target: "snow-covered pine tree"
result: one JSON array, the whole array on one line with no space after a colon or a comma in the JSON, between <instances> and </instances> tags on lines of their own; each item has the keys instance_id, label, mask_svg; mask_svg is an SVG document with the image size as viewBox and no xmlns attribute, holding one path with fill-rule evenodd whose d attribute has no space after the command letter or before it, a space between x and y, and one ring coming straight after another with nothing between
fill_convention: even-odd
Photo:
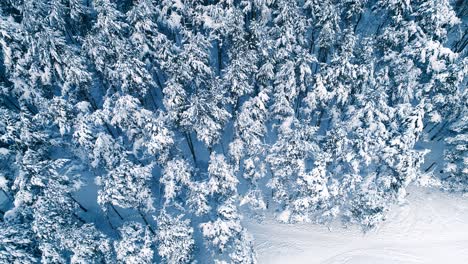
<instances>
[{"instance_id":1,"label":"snow-covered pine tree","mask_svg":"<svg viewBox=\"0 0 468 264\"><path fill-rule=\"evenodd\" d=\"M240 220L245 212L239 206L247 204L257 212L275 211L279 219L288 222L341 220L371 227L378 224L392 205L405 199L407 187L423 172L439 178L445 190L466 192L466 75L468 71L466 9L463 1L325 0L186 1L116 0L5 0L0 2L0 256L0 262L35 263L39 262L82 263L149 262L185 263L199 261L202 239L209 253L203 262L256 263L252 242ZM426 149L445 154L428 167L421 168Z\"/></svg>"},{"instance_id":2,"label":"snow-covered pine tree","mask_svg":"<svg viewBox=\"0 0 468 264\"><path fill-rule=\"evenodd\" d=\"M253 248L251 238L247 232L242 226L240 222L240 216L238 210L235 205L235 197L231 197L224 202L218 207L216 220L207 222L200 225L205 242L210 246L215 262L220 263L230 262L235 263L256 263L256 256L252 248Z\"/></svg>"},{"instance_id":3,"label":"snow-covered pine tree","mask_svg":"<svg viewBox=\"0 0 468 264\"><path fill-rule=\"evenodd\" d=\"M156 238L158 243L157 248L158 255L160 256L163 263L173 264L178 263L190 263L193 259L193 254L195 243L193 236L194 231L190 224L190 219L182 219L183 215L174 216L168 213L163 209L157 219L158 225L158 229Z\"/></svg>"},{"instance_id":4,"label":"snow-covered pine tree","mask_svg":"<svg viewBox=\"0 0 468 264\"><path fill-rule=\"evenodd\" d=\"M117 260L121 263L136 263L148 264L153 263L153 251L152 246L155 240L147 227L145 227L141 224L136 222L127 222L119 229L121 240L115 243L115 248Z\"/></svg>"},{"instance_id":5,"label":"snow-covered pine tree","mask_svg":"<svg viewBox=\"0 0 468 264\"><path fill-rule=\"evenodd\" d=\"M92 224L84 224L79 227L73 229L66 233L62 239L64 241L63 244L68 251L71 252L70 263L78 264L79 263L110 263L108 262L117 263L116 252L115 254L110 238L106 236Z\"/></svg>"},{"instance_id":6,"label":"snow-covered pine tree","mask_svg":"<svg viewBox=\"0 0 468 264\"><path fill-rule=\"evenodd\" d=\"M467 92L465 88L464 94L461 95L462 100L460 101L459 118L454 120L454 122L449 126L450 134L445 140L447 147L444 154L445 160L445 166L442 170L446 176L442 179L449 183L448 188L457 190L466 191L468 176L468 160L467 156L468 148L467 149L468 141L468 123L467 116L468 107L466 103L467 99Z\"/></svg>"},{"instance_id":7,"label":"snow-covered pine tree","mask_svg":"<svg viewBox=\"0 0 468 264\"><path fill-rule=\"evenodd\" d=\"M154 85L154 82L151 75L148 71L144 62L142 62L137 49L134 48L129 40L130 31L128 22L125 16L116 6L114 2L107 0L97 0L92 2L97 15L97 19L91 31L86 37L84 41L83 47L93 65L96 70L103 78L101 82L110 94L114 91L122 91L141 98L146 94L148 89Z\"/></svg>"},{"instance_id":8,"label":"snow-covered pine tree","mask_svg":"<svg viewBox=\"0 0 468 264\"><path fill-rule=\"evenodd\" d=\"M37 245L31 228L28 224L10 223L5 223L5 222L0 225L0 240L1 244L0 249L0 261L7 263L23 263L30 264L38 262L38 256L40 256L40 252Z\"/></svg>"}]
</instances>

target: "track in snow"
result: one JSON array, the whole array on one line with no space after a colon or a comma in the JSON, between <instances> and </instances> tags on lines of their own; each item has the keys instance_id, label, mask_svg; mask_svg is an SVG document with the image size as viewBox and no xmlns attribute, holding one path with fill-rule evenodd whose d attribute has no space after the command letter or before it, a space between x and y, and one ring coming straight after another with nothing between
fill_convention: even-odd
<instances>
[{"instance_id":1,"label":"track in snow","mask_svg":"<svg viewBox=\"0 0 468 264\"><path fill-rule=\"evenodd\" d=\"M424 263L437 263L463 264L468 263L468 197L464 197L416 187L412 187L409 191L408 201L405 205L396 206L389 213L386 220L377 229L364 234L356 227L345 228L339 227L334 227L330 230L324 226L310 224L296 225L281 224L269 219L261 223L249 221L245 224L254 237L258 254L259 263L294 263L353 264Z\"/></svg>"}]
</instances>

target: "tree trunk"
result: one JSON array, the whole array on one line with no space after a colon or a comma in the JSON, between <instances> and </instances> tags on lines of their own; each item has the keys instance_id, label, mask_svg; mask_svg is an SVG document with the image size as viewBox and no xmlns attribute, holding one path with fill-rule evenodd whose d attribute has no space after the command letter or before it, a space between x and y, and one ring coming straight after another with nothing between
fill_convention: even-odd
<instances>
[{"instance_id":1,"label":"tree trunk","mask_svg":"<svg viewBox=\"0 0 468 264\"><path fill-rule=\"evenodd\" d=\"M437 162L433 162L429 167L425 169L425 172L428 172L436 163Z\"/></svg>"},{"instance_id":2,"label":"tree trunk","mask_svg":"<svg viewBox=\"0 0 468 264\"><path fill-rule=\"evenodd\" d=\"M15 104L9 97L10 96L6 96L6 95L2 98L5 98L13 107L19 111L21 111L20 107Z\"/></svg>"},{"instance_id":3,"label":"tree trunk","mask_svg":"<svg viewBox=\"0 0 468 264\"><path fill-rule=\"evenodd\" d=\"M321 111L320 109L320 113L316 122L316 126L319 127L320 127L322 118L324 113L324 112L323 108Z\"/></svg>"},{"instance_id":4,"label":"tree trunk","mask_svg":"<svg viewBox=\"0 0 468 264\"><path fill-rule=\"evenodd\" d=\"M355 33L358 26L360 22L362 17L362 13L360 13L358 17L358 19L354 27L354 31L353 29L354 33Z\"/></svg>"},{"instance_id":5,"label":"tree trunk","mask_svg":"<svg viewBox=\"0 0 468 264\"><path fill-rule=\"evenodd\" d=\"M138 210L138 211L144 222L149 229L152 234L153 234L154 236L155 232L151 226L150 225L146 218L140 210Z\"/></svg>"},{"instance_id":6,"label":"tree trunk","mask_svg":"<svg viewBox=\"0 0 468 264\"><path fill-rule=\"evenodd\" d=\"M113 210L119 217L122 221L124 219L121 215L116 209L114 206L115 205L110 204L110 206Z\"/></svg>"},{"instance_id":7,"label":"tree trunk","mask_svg":"<svg viewBox=\"0 0 468 264\"><path fill-rule=\"evenodd\" d=\"M79 208L85 212L88 212L88 210L79 202L71 195L68 196L79 206Z\"/></svg>"},{"instance_id":8,"label":"tree trunk","mask_svg":"<svg viewBox=\"0 0 468 264\"><path fill-rule=\"evenodd\" d=\"M191 137L191 136L188 132L184 133L185 137L191 153L195 164L197 163L197 161L194 149L193 143Z\"/></svg>"},{"instance_id":9,"label":"tree trunk","mask_svg":"<svg viewBox=\"0 0 468 264\"><path fill-rule=\"evenodd\" d=\"M75 213L72 214L76 217L77 220L83 224L87 223L86 222L85 220L80 217L80 216Z\"/></svg>"},{"instance_id":10,"label":"tree trunk","mask_svg":"<svg viewBox=\"0 0 468 264\"><path fill-rule=\"evenodd\" d=\"M449 122L445 122L437 132L432 136L430 140L432 141L433 140L440 134L448 123Z\"/></svg>"}]
</instances>

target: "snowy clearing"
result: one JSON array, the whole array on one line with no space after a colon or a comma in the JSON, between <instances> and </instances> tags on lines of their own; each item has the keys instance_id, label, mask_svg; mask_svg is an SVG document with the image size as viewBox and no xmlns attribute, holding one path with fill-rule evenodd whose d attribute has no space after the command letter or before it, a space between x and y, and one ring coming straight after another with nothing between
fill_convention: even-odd
<instances>
[{"instance_id":1,"label":"snowy clearing","mask_svg":"<svg viewBox=\"0 0 468 264\"><path fill-rule=\"evenodd\" d=\"M364 234L356 227L343 228L339 227L328 228L324 226L310 224L298 225L289 225L276 223L272 220L267 220L262 223L247 222L247 228L254 235L259 263L322 263L326 264L339 263L458 263L468 263L468 198L414 187L410 189L407 203L394 208L389 213L386 221L377 229Z\"/></svg>"}]
</instances>

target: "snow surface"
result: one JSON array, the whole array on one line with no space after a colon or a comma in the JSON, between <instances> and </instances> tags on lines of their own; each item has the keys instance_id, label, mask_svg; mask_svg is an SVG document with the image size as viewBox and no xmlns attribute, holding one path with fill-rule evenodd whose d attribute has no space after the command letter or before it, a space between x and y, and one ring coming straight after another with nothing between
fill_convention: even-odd
<instances>
[{"instance_id":1,"label":"snow surface","mask_svg":"<svg viewBox=\"0 0 468 264\"><path fill-rule=\"evenodd\" d=\"M251 220L244 223L255 238L255 246L257 250L259 263L297 263L350 264L357 263L361 264L414 263L468 263L468 197L417 187L411 187L405 204L396 206L387 214L387 220L374 230L364 233L357 227L350 227L346 228L336 225L329 227L321 225L308 224L294 225L281 224L271 220L266 220L260 223Z\"/></svg>"}]
</instances>

